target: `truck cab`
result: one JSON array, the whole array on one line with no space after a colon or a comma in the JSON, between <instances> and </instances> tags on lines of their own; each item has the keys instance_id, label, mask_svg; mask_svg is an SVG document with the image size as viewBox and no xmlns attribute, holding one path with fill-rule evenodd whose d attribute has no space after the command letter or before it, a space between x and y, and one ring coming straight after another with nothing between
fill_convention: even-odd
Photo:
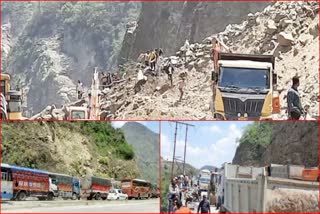
<instances>
[{"instance_id":1,"label":"truck cab","mask_svg":"<svg viewBox=\"0 0 320 214\"><path fill-rule=\"evenodd\" d=\"M214 117L218 119L237 120L264 120L273 119L275 114L280 113L279 96L275 89L277 77L274 71L274 57L267 55L252 55L240 54L220 53L218 62L219 66L218 74L217 87L215 87L215 108Z\"/></svg>"},{"instance_id":2,"label":"truck cab","mask_svg":"<svg viewBox=\"0 0 320 214\"><path fill-rule=\"evenodd\" d=\"M86 106L69 106L68 108L67 106L68 116L68 120L85 120L89 118L88 115L88 110Z\"/></svg>"},{"instance_id":3,"label":"truck cab","mask_svg":"<svg viewBox=\"0 0 320 214\"><path fill-rule=\"evenodd\" d=\"M4 100L1 101L1 119L18 120L19 120L23 119L22 114L22 95L20 90L11 90L10 80L10 75L6 73L1 73L1 95L2 93L1 99L6 99L4 103Z\"/></svg>"},{"instance_id":4,"label":"truck cab","mask_svg":"<svg viewBox=\"0 0 320 214\"><path fill-rule=\"evenodd\" d=\"M49 188L48 199L51 200L54 198L52 197L57 197L59 196L58 187L58 180L54 179L50 177L49 178Z\"/></svg>"},{"instance_id":5,"label":"truck cab","mask_svg":"<svg viewBox=\"0 0 320 214\"><path fill-rule=\"evenodd\" d=\"M8 101L8 106L7 110L8 112L8 116L10 120L20 120L23 118L22 115L22 105L21 92L19 91L12 90L8 92L8 94L10 98Z\"/></svg>"}]
</instances>

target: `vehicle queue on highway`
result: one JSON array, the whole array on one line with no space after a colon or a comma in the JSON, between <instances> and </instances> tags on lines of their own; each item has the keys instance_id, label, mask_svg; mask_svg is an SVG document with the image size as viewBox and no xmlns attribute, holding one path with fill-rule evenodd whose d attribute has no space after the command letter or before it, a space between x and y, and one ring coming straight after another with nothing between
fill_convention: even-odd
<instances>
[{"instance_id":1,"label":"vehicle queue on highway","mask_svg":"<svg viewBox=\"0 0 320 214\"><path fill-rule=\"evenodd\" d=\"M1 199L24 201L29 197L34 197L40 200L53 200L56 198L71 199L75 200L79 199L96 200L107 200L148 199L154 197L158 198L160 196L160 192L158 186L142 179L125 179L121 181L116 181L112 179L86 175L80 178L64 174L54 173L36 169L33 169L1 163Z\"/></svg>"}]
</instances>

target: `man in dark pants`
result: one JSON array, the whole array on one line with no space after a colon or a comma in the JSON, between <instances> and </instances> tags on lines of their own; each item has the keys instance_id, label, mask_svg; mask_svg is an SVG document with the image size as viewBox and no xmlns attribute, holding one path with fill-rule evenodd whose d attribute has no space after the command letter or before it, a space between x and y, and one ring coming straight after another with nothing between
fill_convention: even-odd
<instances>
[{"instance_id":1,"label":"man in dark pants","mask_svg":"<svg viewBox=\"0 0 320 214\"><path fill-rule=\"evenodd\" d=\"M198 214L200 209L201 213L208 213L212 212L210 210L210 202L207 200L206 195L203 195L203 199L199 204L197 212Z\"/></svg>"},{"instance_id":2,"label":"man in dark pants","mask_svg":"<svg viewBox=\"0 0 320 214\"><path fill-rule=\"evenodd\" d=\"M292 82L292 86L288 91L287 96L288 114L288 118L292 120L299 120L304 111L301 104L300 96L298 91L299 83L299 78L297 77L293 77Z\"/></svg>"}]
</instances>

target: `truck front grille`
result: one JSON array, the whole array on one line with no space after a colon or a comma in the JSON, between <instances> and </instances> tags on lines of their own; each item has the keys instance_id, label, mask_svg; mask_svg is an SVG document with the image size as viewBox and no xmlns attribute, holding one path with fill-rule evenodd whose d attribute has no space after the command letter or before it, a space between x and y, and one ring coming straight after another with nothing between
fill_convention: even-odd
<instances>
[{"instance_id":1,"label":"truck front grille","mask_svg":"<svg viewBox=\"0 0 320 214\"><path fill-rule=\"evenodd\" d=\"M264 102L264 99L248 99L244 102L239 99L240 98L235 98L223 97L223 101L226 118L229 120L234 120L238 119L238 114L240 113L242 118L246 112L248 116L248 119L259 119L261 116L261 114Z\"/></svg>"}]
</instances>

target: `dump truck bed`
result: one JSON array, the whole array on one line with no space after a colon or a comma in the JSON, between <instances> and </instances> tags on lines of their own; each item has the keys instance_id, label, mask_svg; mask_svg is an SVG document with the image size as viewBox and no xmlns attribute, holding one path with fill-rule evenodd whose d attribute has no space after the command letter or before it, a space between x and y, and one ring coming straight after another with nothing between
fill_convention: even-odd
<instances>
[{"instance_id":1,"label":"dump truck bed","mask_svg":"<svg viewBox=\"0 0 320 214\"><path fill-rule=\"evenodd\" d=\"M319 192L318 193L319 182L310 182L291 179L267 177L263 176L259 176L255 179L239 178L231 178L226 180L225 189L225 201L224 208L229 212L280 212L284 212L286 208L291 211L299 211L299 206L292 206L291 200L297 203L302 204L303 209L314 212L318 208L313 204L318 204ZM312 198L312 201L307 201Z\"/></svg>"},{"instance_id":2,"label":"dump truck bed","mask_svg":"<svg viewBox=\"0 0 320 214\"><path fill-rule=\"evenodd\" d=\"M226 53L219 53L218 61L219 60L246 60L259 62L263 62L272 63L272 66L274 70L275 62L275 57L272 55L267 55L249 54L244 54Z\"/></svg>"}]
</instances>

